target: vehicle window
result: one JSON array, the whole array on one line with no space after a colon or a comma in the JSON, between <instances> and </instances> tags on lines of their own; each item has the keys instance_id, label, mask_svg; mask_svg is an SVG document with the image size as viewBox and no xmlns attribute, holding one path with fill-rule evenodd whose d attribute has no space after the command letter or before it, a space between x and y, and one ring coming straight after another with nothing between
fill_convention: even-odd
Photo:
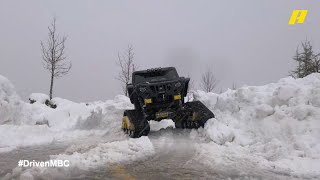
<instances>
[{"instance_id":1,"label":"vehicle window","mask_svg":"<svg viewBox=\"0 0 320 180\"><path fill-rule=\"evenodd\" d=\"M163 81L170 80L178 78L178 74L177 74L176 70L172 69L168 70L162 71L147 73L136 73L134 77L134 83L141 83L150 82Z\"/></svg>"}]
</instances>

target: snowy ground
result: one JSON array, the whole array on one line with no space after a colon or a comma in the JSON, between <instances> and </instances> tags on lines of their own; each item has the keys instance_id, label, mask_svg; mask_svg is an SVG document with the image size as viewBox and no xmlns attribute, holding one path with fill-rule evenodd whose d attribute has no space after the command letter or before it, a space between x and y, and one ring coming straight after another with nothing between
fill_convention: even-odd
<instances>
[{"instance_id":1,"label":"snowy ground","mask_svg":"<svg viewBox=\"0 0 320 180\"><path fill-rule=\"evenodd\" d=\"M4 77L0 76L0 162L5 162L9 168L0 167L0 177L22 179L35 179L40 178L47 179L76 177L81 178L96 177L149 179L152 177L186 179L196 176L202 178L216 178L249 179L253 178L274 179L317 179L320 175L320 74L313 74L305 78L296 80L291 78L281 79L279 82L257 87L245 87L235 90L230 90L222 94L206 93L199 91L194 93L196 99L200 100L208 106L216 115L216 119L209 120L204 128L196 130L184 130L174 129L174 123L170 120L166 120L159 123L151 121L151 131L150 136L137 139L129 139L120 130L122 113L124 109L133 108L128 99L123 96L118 96L114 99L103 102L86 103L76 103L59 98L52 100L58 105L57 109L52 109L43 104L46 95L34 94L30 97L40 100L33 104L24 103L15 92L13 85ZM67 168L17 168L17 158L12 158L11 164L7 157L20 157L21 153L30 155L26 159L36 159L37 153L31 147L43 148L43 160L52 159L69 159L72 165Z\"/></svg>"}]
</instances>

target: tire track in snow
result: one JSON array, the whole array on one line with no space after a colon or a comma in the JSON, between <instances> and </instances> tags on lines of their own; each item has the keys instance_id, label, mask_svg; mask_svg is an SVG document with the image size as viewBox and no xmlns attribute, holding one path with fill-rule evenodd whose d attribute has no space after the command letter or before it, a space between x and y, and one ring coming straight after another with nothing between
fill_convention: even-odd
<instances>
[{"instance_id":1,"label":"tire track in snow","mask_svg":"<svg viewBox=\"0 0 320 180\"><path fill-rule=\"evenodd\" d=\"M105 175L112 174L114 178L123 177L121 179L169 179L247 179L299 179L291 176L287 173L276 172L265 169L260 169L255 162L251 162L248 159L235 156L230 152L226 151L222 158L223 162L215 161L215 159L207 157L208 156L199 153L199 148L201 144L207 145L208 142L199 142L198 139L194 139L190 138L190 130L186 130L167 128L156 132L150 131L149 138L153 144L156 151L154 156L144 160L139 160L128 164L118 165L115 173L114 168L108 169L107 170ZM207 161L211 161L210 165L202 162L207 158ZM105 177L102 172L99 177Z\"/></svg>"},{"instance_id":2,"label":"tire track in snow","mask_svg":"<svg viewBox=\"0 0 320 180\"><path fill-rule=\"evenodd\" d=\"M136 179L193 179L196 177L202 179L206 179L218 176L214 173L212 173L201 165L197 163L192 161L196 152L195 143L190 137L189 139L190 130L185 130L169 128L155 132L150 131L149 138L153 144L156 151L154 156L145 160L133 162L129 164L124 165L126 172Z\"/></svg>"}]
</instances>

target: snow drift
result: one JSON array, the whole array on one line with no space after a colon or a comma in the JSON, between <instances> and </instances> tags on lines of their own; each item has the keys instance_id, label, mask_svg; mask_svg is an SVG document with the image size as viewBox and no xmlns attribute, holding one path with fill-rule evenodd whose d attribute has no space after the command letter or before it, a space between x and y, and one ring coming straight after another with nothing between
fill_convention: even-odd
<instances>
[{"instance_id":1,"label":"snow drift","mask_svg":"<svg viewBox=\"0 0 320 180\"><path fill-rule=\"evenodd\" d=\"M20 106L21 101L19 97L16 93L14 88L10 81L6 78L0 75L0 125L2 124L9 123L15 120L19 112Z\"/></svg>"},{"instance_id":2,"label":"snow drift","mask_svg":"<svg viewBox=\"0 0 320 180\"><path fill-rule=\"evenodd\" d=\"M29 97L37 102L30 104L22 101L16 92L14 87L10 82L10 81L2 76L0 76L0 148L0 152L9 151L18 147L34 145L49 144L53 142L66 141L70 141L74 139L85 138L96 135L103 136L101 135L120 133L120 129L121 121L114 120L122 118L123 109L133 108L130 102L125 96L116 96L114 100L109 100L104 102L82 103L77 103L61 98L53 98L51 101L58 106L55 110L45 105L44 103L48 96L40 93L33 93Z\"/></svg>"},{"instance_id":3,"label":"snow drift","mask_svg":"<svg viewBox=\"0 0 320 180\"><path fill-rule=\"evenodd\" d=\"M216 119L212 119L208 121L204 130L199 132L201 134L219 145L230 146L239 152L245 152L245 154L238 153L240 157L247 157L249 152L251 158L255 156L261 158L261 162L266 161L263 164L269 167L281 169L289 169L291 174L309 174L320 175L320 74L313 74L301 79L294 79L290 77L282 79L278 82L262 86L246 86L236 90L229 90L222 94L206 93L199 91L195 92L195 98L202 101L212 109L216 115ZM208 150L208 156L215 157L217 162L218 157Z\"/></svg>"}]
</instances>

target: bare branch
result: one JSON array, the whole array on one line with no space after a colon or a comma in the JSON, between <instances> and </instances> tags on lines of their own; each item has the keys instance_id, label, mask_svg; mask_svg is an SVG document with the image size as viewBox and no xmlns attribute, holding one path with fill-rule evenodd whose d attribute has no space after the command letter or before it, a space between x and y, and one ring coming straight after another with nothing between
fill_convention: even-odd
<instances>
[{"instance_id":1,"label":"bare branch","mask_svg":"<svg viewBox=\"0 0 320 180\"><path fill-rule=\"evenodd\" d=\"M123 91L125 95L128 95L126 89L127 85L132 81L132 73L135 71L136 67L134 63L134 52L133 47L132 45L128 45L128 46L124 53L118 53L118 59L117 64L120 68L120 71L117 77L115 78L121 82Z\"/></svg>"},{"instance_id":2,"label":"bare branch","mask_svg":"<svg viewBox=\"0 0 320 180\"><path fill-rule=\"evenodd\" d=\"M56 29L56 17L54 17L49 27L48 28L48 38L46 42L41 41L42 59L44 68L48 70L49 71L51 75L50 94L50 99L52 99L53 83L54 79L57 78L61 77L69 72L72 66L71 62L66 61L65 48L65 43L67 39L66 35L60 38L58 34L57 36Z\"/></svg>"},{"instance_id":3,"label":"bare branch","mask_svg":"<svg viewBox=\"0 0 320 180\"><path fill-rule=\"evenodd\" d=\"M202 90L204 90L206 92L211 92L215 89L218 84L218 81L215 76L211 69L208 69L202 74L200 86Z\"/></svg>"}]
</instances>

